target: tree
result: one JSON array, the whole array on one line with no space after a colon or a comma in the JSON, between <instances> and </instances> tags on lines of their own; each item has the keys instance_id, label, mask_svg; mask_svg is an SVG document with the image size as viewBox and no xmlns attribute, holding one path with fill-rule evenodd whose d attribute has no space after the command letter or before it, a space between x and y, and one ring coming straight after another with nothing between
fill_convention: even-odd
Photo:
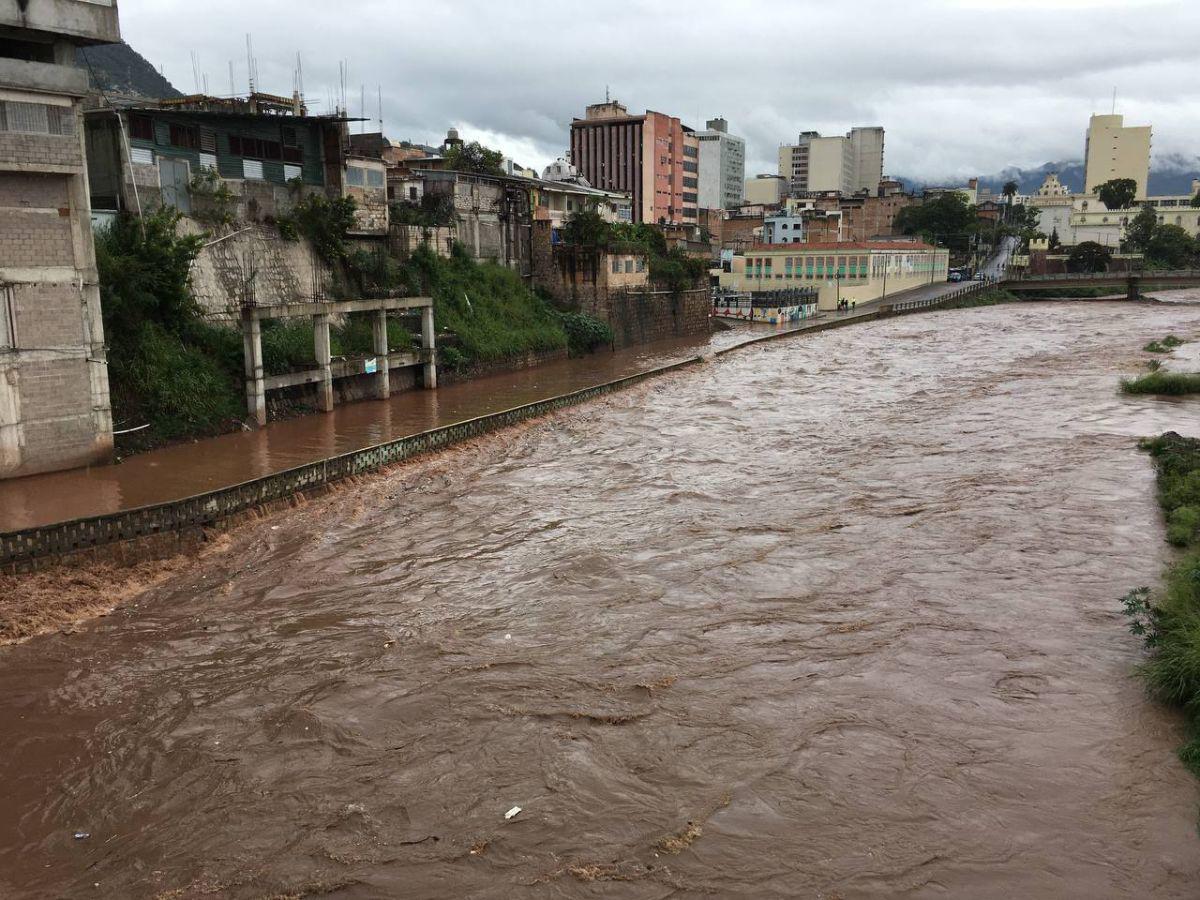
<instances>
[{"instance_id":1,"label":"tree","mask_svg":"<svg viewBox=\"0 0 1200 900\"><path fill-rule=\"evenodd\" d=\"M1109 210L1127 209L1131 207L1137 194L1137 184L1135 180L1126 178L1121 178L1108 181L1098 186L1097 191L1100 200Z\"/></svg>"},{"instance_id":2,"label":"tree","mask_svg":"<svg viewBox=\"0 0 1200 900\"><path fill-rule=\"evenodd\" d=\"M1068 257L1068 270L1072 272L1093 273L1106 271L1112 257L1112 251L1096 242L1088 241L1079 244L1072 249Z\"/></svg>"},{"instance_id":3,"label":"tree","mask_svg":"<svg viewBox=\"0 0 1200 900\"><path fill-rule=\"evenodd\" d=\"M485 147L478 142L471 143L456 145L447 150L444 155L446 169L458 172L502 176L503 153Z\"/></svg>"},{"instance_id":4,"label":"tree","mask_svg":"<svg viewBox=\"0 0 1200 900\"><path fill-rule=\"evenodd\" d=\"M1132 251L1145 253L1158 227L1158 217L1153 207L1147 205L1130 221L1125 230L1124 241L1127 248Z\"/></svg>"},{"instance_id":5,"label":"tree","mask_svg":"<svg viewBox=\"0 0 1200 900\"><path fill-rule=\"evenodd\" d=\"M1018 185L1016 181L1010 180L1003 185L1002 193L1007 199L1009 204L1011 206L1018 191Z\"/></svg>"},{"instance_id":6,"label":"tree","mask_svg":"<svg viewBox=\"0 0 1200 900\"><path fill-rule=\"evenodd\" d=\"M1190 268L1196 260L1197 245L1185 229L1176 225L1161 225L1156 228L1145 249L1145 260L1149 266L1175 269Z\"/></svg>"},{"instance_id":7,"label":"tree","mask_svg":"<svg viewBox=\"0 0 1200 900\"><path fill-rule=\"evenodd\" d=\"M1048 249L1051 251L1055 251L1061 247L1061 240L1057 231L1056 227L1053 229L1048 241Z\"/></svg>"},{"instance_id":8,"label":"tree","mask_svg":"<svg viewBox=\"0 0 1200 900\"><path fill-rule=\"evenodd\" d=\"M1194 208L1200 207L1200 192L1196 192L1198 193L1192 198L1191 202L1191 206Z\"/></svg>"},{"instance_id":9,"label":"tree","mask_svg":"<svg viewBox=\"0 0 1200 900\"><path fill-rule=\"evenodd\" d=\"M902 233L910 235L918 234L935 243L939 242L952 250L963 251L968 249L971 239L979 230L979 222L976 208L968 203L962 195L956 192L948 192L919 205L904 207L896 217L896 226Z\"/></svg>"},{"instance_id":10,"label":"tree","mask_svg":"<svg viewBox=\"0 0 1200 900\"><path fill-rule=\"evenodd\" d=\"M564 243L581 247L606 248L614 239L612 228L595 209L588 208L571 213L562 227L560 235Z\"/></svg>"}]
</instances>

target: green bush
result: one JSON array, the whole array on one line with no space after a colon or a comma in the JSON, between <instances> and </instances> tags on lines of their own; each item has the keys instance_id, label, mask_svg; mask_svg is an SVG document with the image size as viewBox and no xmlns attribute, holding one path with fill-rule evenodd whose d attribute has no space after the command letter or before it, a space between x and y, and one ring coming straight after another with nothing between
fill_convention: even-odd
<instances>
[{"instance_id":1,"label":"green bush","mask_svg":"<svg viewBox=\"0 0 1200 900\"><path fill-rule=\"evenodd\" d=\"M614 340L614 334L610 326L606 323L583 313L561 312L557 314L567 336L569 352L573 355L583 355L594 352L602 346L611 345Z\"/></svg>"},{"instance_id":2,"label":"green bush","mask_svg":"<svg viewBox=\"0 0 1200 900\"><path fill-rule=\"evenodd\" d=\"M375 354L373 325L374 313L358 313L347 316L345 322L334 328L331 334L331 346L336 338L340 348L340 355L354 356L359 355L371 356ZM389 317L387 321L387 331L389 352L402 352L411 350L414 345L413 335L401 320Z\"/></svg>"},{"instance_id":3,"label":"green bush","mask_svg":"<svg viewBox=\"0 0 1200 900\"><path fill-rule=\"evenodd\" d=\"M1200 532L1200 506L1194 505L1176 507L1168 516L1168 524L1167 537L1169 542L1176 546L1183 547L1188 545L1195 540Z\"/></svg>"},{"instance_id":4,"label":"green bush","mask_svg":"<svg viewBox=\"0 0 1200 900\"><path fill-rule=\"evenodd\" d=\"M1159 369L1132 379L1126 378L1121 380L1120 389L1124 394L1149 394L1177 396L1200 392L1200 373L1180 373L1164 371Z\"/></svg>"}]
</instances>

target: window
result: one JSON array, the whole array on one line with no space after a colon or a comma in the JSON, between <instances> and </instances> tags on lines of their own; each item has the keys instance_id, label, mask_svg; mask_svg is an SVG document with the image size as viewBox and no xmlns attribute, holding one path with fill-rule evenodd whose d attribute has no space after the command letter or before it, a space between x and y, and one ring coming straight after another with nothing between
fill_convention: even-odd
<instances>
[{"instance_id":1,"label":"window","mask_svg":"<svg viewBox=\"0 0 1200 900\"><path fill-rule=\"evenodd\" d=\"M361 187L365 186L365 171L361 167L349 166L346 171L346 176L347 184L354 187Z\"/></svg>"},{"instance_id":2,"label":"window","mask_svg":"<svg viewBox=\"0 0 1200 900\"><path fill-rule=\"evenodd\" d=\"M285 164L283 167L285 181L291 181L295 179L302 179L303 171L300 166Z\"/></svg>"},{"instance_id":3,"label":"window","mask_svg":"<svg viewBox=\"0 0 1200 900\"><path fill-rule=\"evenodd\" d=\"M130 137L134 139L149 141L154 141L154 128L153 121L150 117L142 115L130 115L129 120L129 127Z\"/></svg>"},{"instance_id":4,"label":"window","mask_svg":"<svg viewBox=\"0 0 1200 900\"><path fill-rule=\"evenodd\" d=\"M385 174L382 170L372 169L367 171L367 185L372 188L383 188L385 184Z\"/></svg>"},{"instance_id":5,"label":"window","mask_svg":"<svg viewBox=\"0 0 1200 900\"><path fill-rule=\"evenodd\" d=\"M682 168L684 172L693 173L698 173L698 167L697 163L686 161L682 162Z\"/></svg>"},{"instance_id":6,"label":"window","mask_svg":"<svg viewBox=\"0 0 1200 900\"><path fill-rule=\"evenodd\" d=\"M636 265L636 271L640 273L645 271L646 267L646 261L644 257L638 257Z\"/></svg>"},{"instance_id":7,"label":"window","mask_svg":"<svg viewBox=\"0 0 1200 900\"><path fill-rule=\"evenodd\" d=\"M201 170L216 172L218 169L217 158L215 154L202 152L199 155L199 165Z\"/></svg>"},{"instance_id":8,"label":"window","mask_svg":"<svg viewBox=\"0 0 1200 900\"><path fill-rule=\"evenodd\" d=\"M245 179L250 180L264 180L263 162L256 160L245 159L243 162L243 174Z\"/></svg>"},{"instance_id":9,"label":"window","mask_svg":"<svg viewBox=\"0 0 1200 900\"><path fill-rule=\"evenodd\" d=\"M13 101L0 101L0 132L9 132L68 136L74 133L73 111L71 107Z\"/></svg>"},{"instance_id":10,"label":"window","mask_svg":"<svg viewBox=\"0 0 1200 900\"><path fill-rule=\"evenodd\" d=\"M418 201L418 189L414 186L410 186L408 189L408 196L410 201Z\"/></svg>"},{"instance_id":11,"label":"window","mask_svg":"<svg viewBox=\"0 0 1200 900\"><path fill-rule=\"evenodd\" d=\"M206 153L216 154L217 150L217 142L216 133L212 131L200 130L200 150Z\"/></svg>"},{"instance_id":12,"label":"window","mask_svg":"<svg viewBox=\"0 0 1200 900\"><path fill-rule=\"evenodd\" d=\"M628 274L633 272L633 259L626 259L624 263L624 271Z\"/></svg>"},{"instance_id":13,"label":"window","mask_svg":"<svg viewBox=\"0 0 1200 900\"><path fill-rule=\"evenodd\" d=\"M698 179L690 177L683 177L683 186L686 188L698 188Z\"/></svg>"},{"instance_id":14,"label":"window","mask_svg":"<svg viewBox=\"0 0 1200 900\"><path fill-rule=\"evenodd\" d=\"M282 160L282 148L279 142L270 141L254 138L232 135L229 139L230 151L231 155L255 159Z\"/></svg>"},{"instance_id":15,"label":"window","mask_svg":"<svg viewBox=\"0 0 1200 900\"><path fill-rule=\"evenodd\" d=\"M199 131L195 128L171 123L168 130L170 146L186 149L199 149L200 145Z\"/></svg>"},{"instance_id":16,"label":"window","mask_svg":"<svg viewBox=\"0 0 1200 900\"><path fill-rule=\"evenodd\" d=\"M621 271L621 261L615 257L612 261L612 274L619 274Z\"/></svg>"}]
</instances>

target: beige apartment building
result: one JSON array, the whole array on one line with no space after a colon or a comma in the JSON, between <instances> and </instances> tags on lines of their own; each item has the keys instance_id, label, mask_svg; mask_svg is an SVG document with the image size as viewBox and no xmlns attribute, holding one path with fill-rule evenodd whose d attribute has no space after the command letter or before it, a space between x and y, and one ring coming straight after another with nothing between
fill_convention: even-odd
<instances>
[{"instance_id":1,"label":"beige apartment building","mask_svg":"<svg viewBox=\"0 0 1200 900\"><path fill-rule=\"evenodd\" d=\"M883 177L884 128L877 127L856 127L843 136L823 136L814 131L801 133L796 144L782 146L779 151L779 175L788 180L793 194L833 192L849 194L865 191L874 193Z\"/></svg>"},{"instance_id":2,"label":"beige apartment building","mask_svg":"<svg viewBox=\"0 0 1200 900\"><path fill-rule=\"evenodd\" d=\"M75 65L77 46L120 41L116 0L0 0L0 478L85 465L109 459L112 447L112 424L100 297L91 224L82 107L89 88L87 72Z\"/></svg>"},{"instance_id":3,"label":"beige apartment building","mask_svg":"<svg viewBox=\"0 0 1200 900\"><path fill-rule=\"evenodd\" d=\"M1146 199L1152 138L1152 126L1124 126L1123 115L1093 115L1090 120L1085 144L1085 193L1093 194L1101 184L1114 179L1127 178L1137 182L1137 199Z\"/></svg>"}]
</instances>

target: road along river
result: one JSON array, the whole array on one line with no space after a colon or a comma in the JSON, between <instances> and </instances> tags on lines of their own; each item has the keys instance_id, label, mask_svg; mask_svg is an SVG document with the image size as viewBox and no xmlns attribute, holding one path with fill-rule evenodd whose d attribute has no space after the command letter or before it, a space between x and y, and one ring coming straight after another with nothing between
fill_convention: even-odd
<instances>
[{"instance_id":1,"label":"road along river","mask_svg":"<svg viewBox=\"0 0 1200 900\"><path fill-rule=\"evenodd\" d=\"M198 563L107 619L0 651L0 895L8 897L838 897L1195 897L1200 880L1197 786L1175 758L1181 723L1146 699L1130 673L1141 652L1119 615L1119 596L1156 578L1166 557L1149 461L1135 449L1136 436L1200 424L1198 402L1119 397L1116 377L1141 365L1141 344L1170 332L1200 338L1200 306L1055 303L931 313L759 345L615 396L410 464L234 532L229 551Z\"/></svg>"}]
</instances>

